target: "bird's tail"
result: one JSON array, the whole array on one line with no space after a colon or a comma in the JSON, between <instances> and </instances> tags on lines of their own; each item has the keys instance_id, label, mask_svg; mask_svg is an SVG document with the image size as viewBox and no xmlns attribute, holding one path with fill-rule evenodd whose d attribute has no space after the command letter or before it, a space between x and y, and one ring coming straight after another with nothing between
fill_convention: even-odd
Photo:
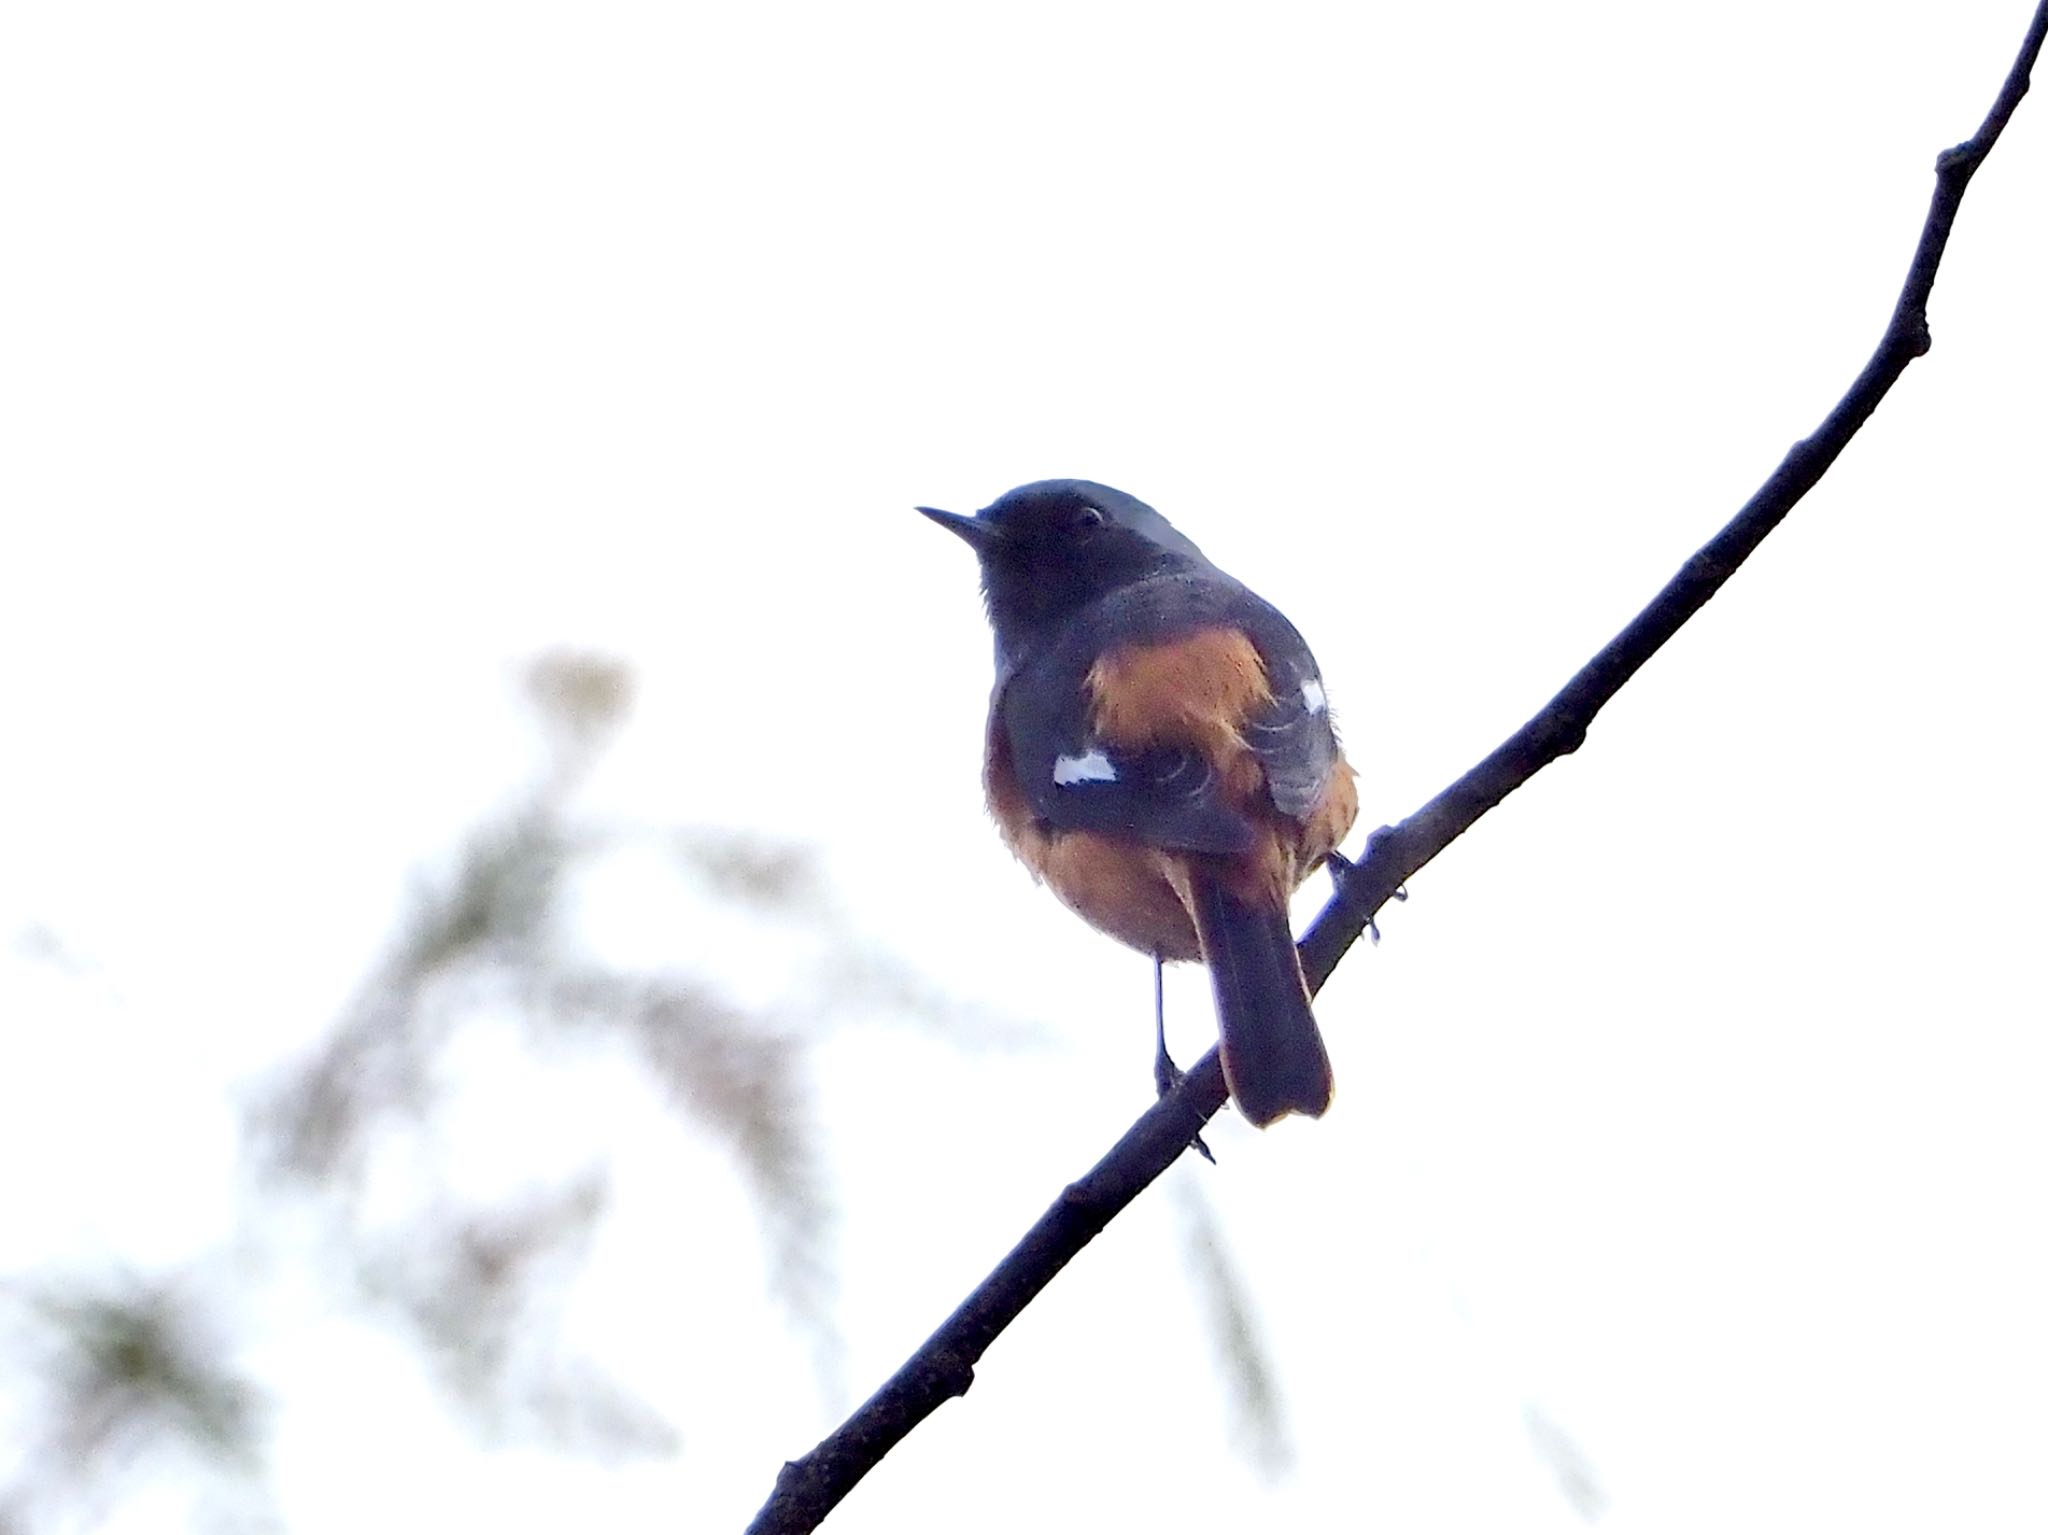
<instances>
[{"instance_id":1,"label":"bird's tail","mask_svg":"<svg viewBox=\"0 0 2048 1535\"><path fill-rule=\"evenodd\" d=\"M1196 869L1189 880L1194 920L1212 981L1219 1022L1223 1066L1228 1087L1243 1116L1261 1128L1292 1112L1318 1118L1328 1108L1334 1088L1329 1058L1312 1013L1285 907L1241 899L1210 873Z\"/></svg>"}]
</instances>

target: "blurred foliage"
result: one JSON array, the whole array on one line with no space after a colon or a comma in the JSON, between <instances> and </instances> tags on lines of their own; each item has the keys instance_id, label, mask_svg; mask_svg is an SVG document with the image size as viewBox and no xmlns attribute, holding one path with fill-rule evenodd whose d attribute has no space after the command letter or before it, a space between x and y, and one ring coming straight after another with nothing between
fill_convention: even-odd
<instances>
[{"instance_id":1,"label":"blurred foliage","mask_svg":"<svg viewBox=\"0 0 2048 1535\"><path fill-rule=\"evenodd\" d=\"M449 1404L490 1442L533 1441L603 1460L676 1451L676 1432L653 1407L564 1345L566 1306L611 1198L603 1157L548 1185L486 1199L457 1188L441 1133L457 1092L491 1089L464 1077L453 1057L469 1032L516 1020L524 1047L544 1070L555 1046L595 1047L629 1061L674 1117L724 1145L760 1219L771 1298L812 1345L821 1382L833 1380L841 1347L834 1325L833 1198L804 1069L806 1047L832 1028L883 1018L969 1035L979 1049L1031 1040L1029 1025L978 1013L962 1031L962 1009L913 967L879 951L837 901L808 850L754 831L608 825L580 809L580 792L632 707L632 676L620 663L564 652L535 661L524 678L547 758L525 795L462 838L443 875L419 882L395 934L317 1046L250 1095L245 1113L248 1178L235 1231L218 1260L173 1278L74 1277L0 1289L1 1344L31 1386L17 1409L27 1434L13 1463L0 1455L0 1535L94 1523L147 1466L174 1455L202 1468L196 1520L223 1529L272 1527L264 1493L267 1403L233 1363L237 1340L216 1320L248 1306L269 1265L310 1262L334 1310L376 1317L407 1342ZM809 959L788 961L795 982L780 1000L737 1005L708 972L641 973L594 961L571 936L575 878L615 852L652 850L723 912L793 926ZM1287 1459L1278 1393L1258 1342L1251 1308L1202 1194L1183 1184L1185 1246L1251 1458L1271 1468ZM90 971L53 933L34 928L17 945L21 956L77 976Z\"/></svg>"},{"instance_id":2,"label":"blurred foliage","mask_svg":"<svg viewBox=\"0 0 2048 1535\"><path fill-rule=\"evenodd\" d=\"M532 663L524 682L548 754L522 800L464 837L444 876L419 883L394 937L315 1050L252 1094L246 1113L249 1183L228 1263L176 1281L90 1275L0 1288L1 1345L27 1388L10 1406L26 1436L12 1459L0 1454L0 1535L93 1523L118 1497L128 1472L178 1451L241 1489L208 1502L207 1521L240 1527L261 1499L265 1418L259 1393L234 1368L222 1296L245 1298L281 1239L305 1244L335 1307L379 1317L406 1339L451 1404L489 1441L534 1440L601 1459L675 1451L676 1432L651 1406L561 1344L563 1311L610 1198L603 1165L487 1205L455 1189L435 1133L458 1084L449 1058L467 1031L516 1014L533 1053L563 1041L623 1052L676 1118L722 1141L751 1194L762 1228L773 1295L829 1372L840 1350L833 1322L832 1199L803 1068L806 1042L879 1006L951 1030L960 1011L911 968L877 952L834 901L806 849L760 834L603 825L579 810L579 792L631 709L632 675L611 659L559 652ZM724 908L796 920L821 953L801 1018L728 1001L708 974L631 974L578 953L563 921L574 875L621 848L653 849ZM85 969L53 932L34 927L15 946L20 957L77 975Z\"/></svg>"},{"instance_id":3,"label":"blurred foliage","mask_svg":"<svg viewBox=\"0 0 2048 1535\"><path fill-rule=\"evenodd\" d=\"M225 1329L198 1296L213 1288L196 1275L151 1282L132 1275L55 1277L2 1289L10 1352L28 1364L25 1385L31 1395L17 1474L0 1503L0 1533L94 1517L135 1486L142 1475L172 1463L195 1474L195 1502L208 1521L221 1526L269 1523L260 1482L261 1394L232 1368Z\"/></svg>"},{"instance_id":4,"label":"blurred foliage","mask_svg":"<svg viewBox=\"0 0 2048 1535\"><path fill-rule=\"evenodd\" d=\"M369 1169L394 1146L394 1129L427 1126L443 1090L440 1061L470 1014L514 998L534 1044L564 1037L624 1045L680 1117L723 1138L756 1200L779 1300L825 1361L839 1353L831 1315L830 1200L797 1038L782 1019L734 1009L707 979L622 973L575 955L560 934L567 880L578 867L632 842L656 845L721 894L759 906L792 907L829 928L834 912L802 849L759 836L617 830L575 815L574 798L629 707L633 687L623 666L598 658L555 653L534 663L526 680L551 756L528 801L470 835L445 881L416 891L412 916L339 1025L314 1056L276 1082L250 1116L257 1163L268 1179L319 1191L365 1293L411 1329L456 1401L494 1436L523 1429L603 1455L670 1449L673 1434L657 1415L590 1364L515 1345L552 1334L535 1312L560 1292L607 1199L601 1168L519 1206L478 1214L452 1208L445 1189L394 1230L369 1215ZM407 1182L432 1189L431 1136L421 1136ZM851 935L841 935L847 969L859 971Z\"/></svg>"},{"instance_id":5,"label":"blurred foliage","mask_svg":"<svg viewBox=\"0 0 2048 1535\"><path fill-rule=\"evenodd\" d=\"M433 1224L439 1238L424 1250L414 1245L414 1233L366 1254L361 1276L368 1294L397 1316L444 1388L492 1438L541 1438L560 1447L609 1459L635 1454L668 1453L677 1447L673 1430L658 1414L583 1360L561 1356L557 1308L606 1208L603 1179L589 1174L578 1182L508 1209L481 1212L453 1210Z\"/></svg>"}]
</instances>

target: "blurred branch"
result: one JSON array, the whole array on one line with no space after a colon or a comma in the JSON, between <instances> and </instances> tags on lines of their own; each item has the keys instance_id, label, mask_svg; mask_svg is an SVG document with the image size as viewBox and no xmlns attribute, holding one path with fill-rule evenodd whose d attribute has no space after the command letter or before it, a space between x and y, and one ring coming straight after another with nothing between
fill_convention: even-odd
<instances>
[{"instance_id":1,"label":"blurred branch","mask_svg":"<svg viewBox=\"0 0 2048 1535\"><path fill-rule=\"evenodd\" d=\"M1571 1437L1535 1402L1524 1403L1524 1426L1532 1446L1556 1476L1560 1491L1579 1516L1588 1523L1596 1522L1607 1511L1608 1499L1585 1454Z\"/></svg>"},{"instance_id":2,"label":"blurred branch","mask_svg":"<svg viewBox=\"0 0 2048 1535\"><path fill-rule=\"evenodd\" d=\"M1650 604L1536 715L1489 756L1406 820L1372 834L1365 858L1342 874L1338 890L1300 942L1310 991L1318 991L1382 905L1458 836L1545 765L1577 749L1600 708L1701 608L1826 472L1909 364L1931 346L1926 306L1962 195L2024 95L2048 25L2048 0L2042 1L1992 108L1973 138L1938 156L1933 198L1897 304L1877 348L1851 387L1812 436L1799 442L1738 514L1688 561ZM1190 1140L1227 1100L1219 1056L1213 1049L1082 1178L1068 1186L997 1267L877 1393L808 1454L784 1466L749 1535L787 1535L815 1528L881 1458L946 1399L966 1393L978 1361L997 1336L1120 1211L1188 1148Z\"/></svg>"},{"instance_id":3,"label":"blurred branch","mask_svg":"<svg viewBox=\"0 0 2048 1535\"><path fill-rule=\"evenodd\" d=\"M1201 1184L1183 1175L1172 1184L1182 1213L1183 1241L1197 1298L1203 1303L1220 1366L1229 1382L1236 1418L1235 1435L1253 1465L1268 1475L1276 1475L1289 1466L1294 1455L1287 1431L1280 1386L1268 1362L1249 1291L1224 1241L1222 1231Z\"/></svg>"}]
</instances>

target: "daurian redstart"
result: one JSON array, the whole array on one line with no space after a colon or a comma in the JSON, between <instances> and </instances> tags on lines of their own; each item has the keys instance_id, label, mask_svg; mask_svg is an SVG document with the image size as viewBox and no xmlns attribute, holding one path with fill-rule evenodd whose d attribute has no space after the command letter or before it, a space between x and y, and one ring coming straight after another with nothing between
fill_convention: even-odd
<instances>
[{"instance_id":1,"label":"daurian redstart","mask_svg":"<svg viewBox=\"0 0 2048 1535\"><path fill-rule=\"evenodd\" d=\"M1354 775L1336 740L1322 678L1306 643L1282 614L1212 563L1159 513L1127 494L1086 480L1046 480L1012 490L972 517L919 507L974 548L995 641L996 676L987 726L985 780L988 804L1009 847L1065 904L1101 930L1158 960L1203 960L1211 971L1227 1084L1242 1114L1262 1127L1291 1112L1319 1117L1332 1099L1332 1073L1296 956L1287 913L1290 893L1333 852L1357 815Z\"/></svg>"}]
</instances>

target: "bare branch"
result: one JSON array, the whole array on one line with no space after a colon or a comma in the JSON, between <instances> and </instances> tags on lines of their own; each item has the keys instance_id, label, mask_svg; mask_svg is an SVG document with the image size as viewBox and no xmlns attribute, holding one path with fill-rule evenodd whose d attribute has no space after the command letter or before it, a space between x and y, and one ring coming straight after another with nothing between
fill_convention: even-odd
<instances>
[{"instance_id":1,"label":"bare branch","mask_svg":"<svg viewBox=\"0 0 2048 1535\"><path fill-rule=\"evenodd\" d=\"M1578 748L1598 711L1724 583L1825 473L1913 359L1930 349L1926 306L1962 194L2023 97L2048 28L2048 0L2042 0L1995 102L1975 136L1938 157L1933 198L1897 304L1879 344L1854 383L1814 434L1798 443L1739 513L1686 563L1650 604L1536 715L1484 760L1398 826L1381 828L1300 943L1311 990L1319 989L1383 903L1465 830L1548 763ZM1148 1110L1089 1172L1068 1187L994 1270L880 1390L808 1455L784 1465L769 1499L748 1529L751 1535L792 1535L815 1528L885 1454L946 1399L966 1393L986 1348L1114 1216L1187 1149L1190 1139L1223 1105L1226 1096L1218 1054L1211 1050L1172 1093Z\"/></svg>"},{"instance_id":2,"label":"bare branch","mask_svg":"<svg viewBox=\"0 0 2048 1535\"><path fill-rule=\"evenodd\" d=\"M1411 877L1495 805L1554 759L1577 749L1598 711L1716 592L1827 471L1912 361L1930 350L1927 302L1963 193L2023 97L2048 24L2048 3L2038 6L2017 58L1986 118L1972 138L1937 157L1935 190L1899 299L1876 349L1850 388L1813 435L1799 442L1733 519L1689 559L1651 602L1536 715L1491 754L1408 819L1373 833L1365 858L1305 935L1301 947L1312 989L1320 986L1378 909Z\"/></svg>"}]
</instances>

